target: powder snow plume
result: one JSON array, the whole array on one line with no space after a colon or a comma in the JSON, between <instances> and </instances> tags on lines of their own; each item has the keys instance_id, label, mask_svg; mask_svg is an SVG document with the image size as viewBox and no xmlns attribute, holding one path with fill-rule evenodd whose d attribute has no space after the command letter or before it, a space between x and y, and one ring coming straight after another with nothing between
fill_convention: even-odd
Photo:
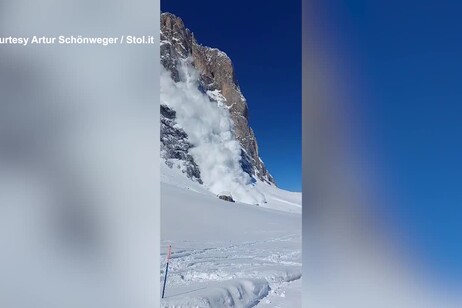
<instances>
[{"instance_id":1,"label":"powder snow plume","mask_svg":"<svg viewBox=\"0 0 462 308\"><path fill-rule=\"evenodd\" d=\"M199 167L204 185L212 192L216 194L230 193L236 201L252 204L260 204L266 202L264 195L253 186L251 177L243 170L240 163L241 157L241 147L235 136L233 128L233 122L225 105L219 102L211 101L209 97L199 90L199 73L192 67L190 59L180 61L179 67L180 81L176 83L171 77L171 73L162 67L160 82L160 103L168 106L176 111L176 122L188 135L189 140L193 146L190 152Z\"/></svg>"}]
</instances>

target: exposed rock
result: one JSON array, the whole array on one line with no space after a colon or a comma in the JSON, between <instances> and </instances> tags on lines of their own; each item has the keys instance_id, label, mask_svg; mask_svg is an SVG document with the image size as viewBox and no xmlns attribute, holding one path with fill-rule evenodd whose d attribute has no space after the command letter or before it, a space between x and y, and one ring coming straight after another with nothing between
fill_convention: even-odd
<instances>
[{"instance_id":1,"label":"exposed rock","mask_svg":"<svg viewBox=\"0 0 462 308\"><path fill-rule=\"evenodd\" d=\"M202 181L200 177L200 171L192 156L189 154L189 150L192 146L188 141L188 136L182 129L177 127L174 120L176 115L175 111L162 104L161 106L161 156L166 160L166 164L172 167L175 165L179 168L190 178L202 184Z\"/></svg>"},{"instance_id":2,"label":"exposed rock","mask_svg":"<svg viewBox=\"0 0 462 308\"><path fill-rule=\"evenodd\" d=\"M232 202L234 203L235 201L232 197L231 195L226 195L220 194L222 195L218 195L218 198L225 201Z\"/></svg>"},{"instance_id":3,"label":"exposed rock","mask_svg":"<svg viewBox=\"0 0 462 308\"><path fill-rule=\"evenodd\" d=\"M230 58L223 52L217 49L204 46L199 44L190 30L186 28L182 20L178 17L170 13L161 13L161 64L172 73L172 77L175 81L179 81L179 73L177 69L177 64L180 59L192 58L192 64L200 73L200 87L203 92L209 94L212 100L216 100L213 95L219 95L223 98L222 102L228 106L235 128L236 137L242 147L242 155L241 163L243 170L249 174L253 179L258 178L263 181L271 184L275 184L274 178L270 175L259 156L257 141L254 133L249 124L249 114L246 100L242 93L236 78L232 62Z\"/></svg>"}]
</instances>

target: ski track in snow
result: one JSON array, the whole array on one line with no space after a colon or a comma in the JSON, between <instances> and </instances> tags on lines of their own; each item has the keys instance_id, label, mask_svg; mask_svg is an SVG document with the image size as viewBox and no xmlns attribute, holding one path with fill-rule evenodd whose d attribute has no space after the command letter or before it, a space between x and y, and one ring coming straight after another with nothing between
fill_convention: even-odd
<instances>
[{"instance_id":1,"label":"ski track in snow","mask_svg":"<svg viewBox=\"0 0 462 308\"><path fill-rule=\"evenodd\" d=\"M296 194L279 190L275 187L265 186L266 192L269 197L268 203L263 206L248 205L223 201L207 191L200 185L193 182L167 167L162 167L162 232L161 279L163 283L167 246L172 244L172 253L170 261L165 297L161 303L161 307L168 308L192 307L203 308L292 307L301 307L301 224L300 205L296 206L296 201L301 199Z\"/></svg>"},{"instance_id":2,"label":"ski track in snow","mask_svg":"<svg viewBox=\"0 0 462 308\"><path fill-rule=\"evenodd\" d=\"M301 278L301 250L295 248L300 240L300 235L291 235L270 240L248 242L220 247L213 247L220 243L202 243L188 242L178 243L172 242L164 243L163 252L169 243L178 250L172 253L170 263L166 299L162 302L162 307L261 307L272 303L271 297L281 300L285 297L286 289L290 289L292 282ZM164 276L165 262L162 266L161 276ZM233 297L232 292L234 288L237 299ZM273 307L293 307L290 305L282 306L272 306ZM195 249L201 245L205 246L201 249ZM165 253L162 257L165 261Z\"/></svg>"}]
</instances>

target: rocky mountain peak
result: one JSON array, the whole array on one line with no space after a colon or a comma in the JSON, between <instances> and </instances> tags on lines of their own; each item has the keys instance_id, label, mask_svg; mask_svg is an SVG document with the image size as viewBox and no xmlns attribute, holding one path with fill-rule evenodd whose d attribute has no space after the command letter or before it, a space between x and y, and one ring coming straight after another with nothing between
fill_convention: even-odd
<instances>
[{"instance_id":1,"label":"rocky mountain peak","mask_svg":"<svg viewBox=\"0 0 462 308\"><path fill-rule=\"evenodd\" d=\"M234 124L234 128L237 139L242 148L241 163L243 170L248 173L251 177L259 179L270 184L275 184L274 180L267 170L259 156L257 140L253 131L249 125L249 115L247 102L236 79L233 64L227 54L218 49L201 45L196 40L193 33L186 27L182 19L170 13L164 12L161 16L161 31L160 35L161 45L161 63L172 75L173 80L177 82L180 78L178 68L179 60L190 58L194 67L200 74L200 85L203 92L209 95L211 100L219 101L227 106Z\"/></svg>"}]
</instances>

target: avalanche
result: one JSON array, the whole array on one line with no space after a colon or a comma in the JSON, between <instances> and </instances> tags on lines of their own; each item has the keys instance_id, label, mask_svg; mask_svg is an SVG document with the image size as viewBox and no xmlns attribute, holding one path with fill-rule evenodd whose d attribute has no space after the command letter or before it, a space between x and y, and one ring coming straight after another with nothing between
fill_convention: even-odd
<instances>
[{"instance_id":1,"label":"avalanche","mask_svg":"<svg viewBox=\"0 0 462 308\"><path fill-rule=\"evenodd\" d=\"M215 101L211 101L208 95L199 91L199 74L189 63L189 59L179 62L180 81L176 82L171 78L171 73L161 67L161 105L166 105L176 112L176 122L188 134L188 139L193 146L190 153L199 166L202 180L209 190L215 194L221 194L226 191L230 191L235 200L251 204L262 204L266 202L265 197L258 189L251 185L252 179L241 167L241 147L234 134L233 122L230 117L228 109ZM218 93L213 93L218 97Z\"/></svg>"}]
</instances>

